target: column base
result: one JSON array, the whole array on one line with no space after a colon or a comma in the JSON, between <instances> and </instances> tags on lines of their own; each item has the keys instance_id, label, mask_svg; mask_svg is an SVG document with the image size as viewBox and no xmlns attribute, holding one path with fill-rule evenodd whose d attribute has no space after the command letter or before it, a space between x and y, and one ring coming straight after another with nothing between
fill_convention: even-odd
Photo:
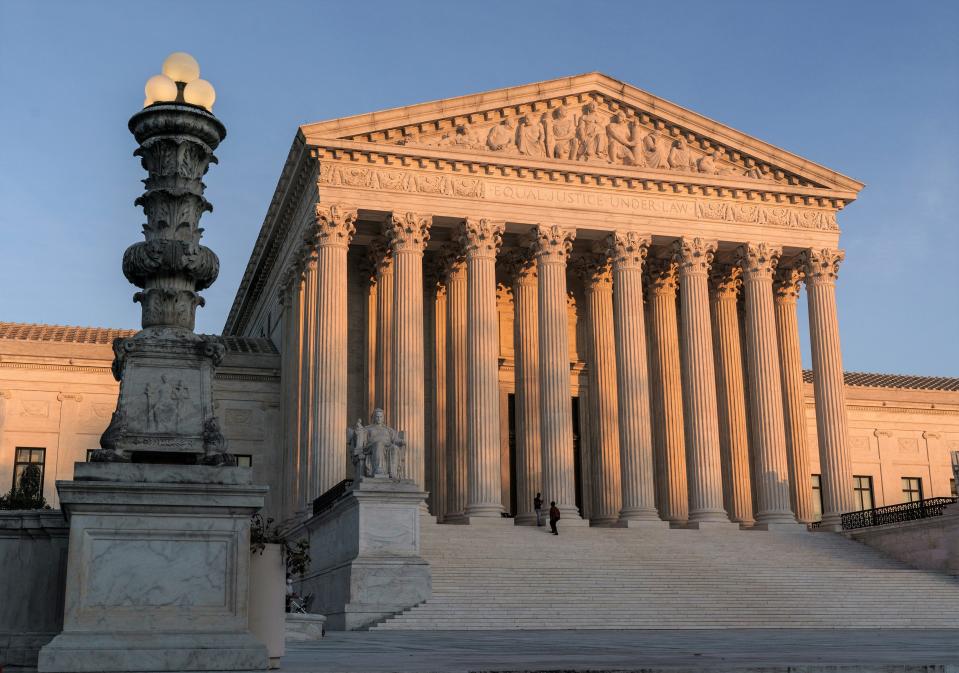
<instances>
[{"instance_id":1,"label":"column base","mask_svg":"<svg viewBox=\"0 0 959 673\"><path fill-rule=\"evenodd\" d=\"M690 530L739 530L739 524L733 522L729 520L706 519L708 520L691 520L681 527Z\"/></svg>"},{"instance_id":2,"label":"column base","mask_svg":"<svg viewBox=\"0 0 959 673\"><path fill-rule=\"evenodd\" d=\"M473 518L502 518L504 510L502 506L498 504L476 504L474 505L468 505L465 512L466 516Z\"/></svg>"},{"instance_id":3,"label":"column base","mask_svg":"<svg viewBox=\"0 0 959 673\"><path fill-rule=\"evenodd\" d=\"M561 518L558 523L560 527L564 526L569 527L590 527L589 520L582 518L576 508L571 508L567 509L560 507ZM544 528L549 529L549 519L548 508L543 509L543 516Z\"/></svg>"},{"instance_id":4,"label":"column base","mask_svg":"<svg viewBox=\"0 0 959 673\"><path fill-rule=\"evenodd\" d=\"M616 527L620 519L616 516L611 517L598 517L589 519L589 523L591 527Z\"/></svg>"},{"instance_id":5,"label":"column base","mask_svg":"<svg viewBox=\"0 0 959 673\"><path fill-rule=\"evenodd\" d=\"M522 513L514 517L513 520L514 525L521 526L536 526L536 517L534 513Z\"/></svg>"},{"instance_id":6,"label":"column base","mask_svg":"<svg viewBox=\"0 0 959 673\"><path fill-rule=\"evenodd\" d=\"M616 527L621 528L625 528L639 530L668 530L671 526L670 522L655 518L621 518L617 523Z\"/></svg>"},{"instance_id":7,"label":"column base","mask_svg":"<svg viewBox=\"0 0 959 673\"><path fill-rule=\"evenodd\" d=\"M799 533L803 533L807 532L807 527L803 524L795 522L784 522L764 522L756 523L751 526L740 525L741 529L745 530L778 532Z\"/></svg>"},{"instance_id":8,"label":"column base","mask_svg":"<svg viewBox=\"0 0 959 673\"><path fill-rule=\"evenodd\" d=\"M453 514L448 514L443 517L443 525L469 525L469 519L467 515L463 513L451 513Z\"/></svg>"},{"instance_id":9,"label":"column base","mask_svg":"<svg viewBox=\"0 0 959 673\"><path fill-rule=\"evenodd\" d=\"M487 516L474 516L466 515L464 518L464 523L471 526L495 527L498 526L512 526L514 520L511 518L499 516L495 517Z\"/></svg>"}]
</instances>

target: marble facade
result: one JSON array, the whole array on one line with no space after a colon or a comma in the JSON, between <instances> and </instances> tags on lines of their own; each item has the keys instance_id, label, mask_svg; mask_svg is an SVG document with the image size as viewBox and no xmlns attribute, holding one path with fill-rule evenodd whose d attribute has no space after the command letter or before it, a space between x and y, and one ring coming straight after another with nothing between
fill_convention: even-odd
<instances>
[{"instance_id":1,"label":"marble facade","mask_svg":"<svg viewBox=\"0 0 959 673\"><path fill-rule=\"evenodd\" d=\"M448 522L498 516L507 508L527 523L533 493L557 502L568 524L586 515L596 525L670 521L694 526L740 522L769 528L811 521L810 454L821 474L824 525L836 526L840 513L853 508L853 479L835 292L840 262L838 213L857 197L861 183L596 73L300 127L227 323L228 334L255 334L266 323L280 324L284 371L299 372L300 381L283 380L287 476L296 482L284 500L284 514L293 514L349 473L341 431L353 417L368 417L370 399L386 404L388 423L409 432L409 476L430 493L430 512ZM802 436L795 303L783 285L804 283L810 317L816 442ZM329 315L334 305L354 330L350 348L313 331L349 329ZM316 365L332 358L349 370L345 388L341 369ZM336 262L320 262L335 238ZM515 393L512 413L501 400Z\"/></svg>"}]
</instances>

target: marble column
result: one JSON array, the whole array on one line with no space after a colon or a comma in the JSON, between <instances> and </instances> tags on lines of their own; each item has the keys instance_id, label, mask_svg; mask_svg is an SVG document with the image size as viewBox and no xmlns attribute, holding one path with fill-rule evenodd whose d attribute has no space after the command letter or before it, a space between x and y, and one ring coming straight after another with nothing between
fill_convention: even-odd
<instances>
[{"instance_id":1,"label":"marble column","mask_svg":"<svg viewBox=\"0 0 959 673\"><path fill-rule=\"evenodd\" d=\"M375 368L374 407L382 409L389 414L390 407L390 391L392 383L392 324L394 291L393 286L394 273L392 252L385 240L377 239L370 243L370 254L375 270L376 304L375 335ZM388 423L392 424L394 419L389 419Z\"/></svg>"},{"instance_id":2,"label":"marble column","mask_svg":"<svg viewBox=\"0 0 959 673\"><path fill-rule=\"evenodd\" d=\"M446 520L451 521L464 517L467 501L467 426L466 422L467 406L467 314L466 310L467 292L466 269L459 245L445 249L447 260L446 282L447 292L447 374L446 378L447 396L447 495Z\"/></svg>"},{"instance_id":3,"label":"marble column","mask_svg":"<svg viewBox=\"0 0 959 673\"><path fill-rule=\"evenodd\" d=\"M347 417L347 252L355 230L356 209L337 204L317 204L315 208L315 224L311 233L317 256L316 271L316 296L314 304L313 408L314 418L311 443L314 447L314 460L312 464L315 497L322 494L346 478L346 463L344 433L349 423Z\"/></svg>"},{"instance_id":4,"label":"marble column","mask_svg":"<svg viewBox=\"0 0 959 673\"><path fill-rule=\"evenodd\" d=\"M571 405L566 268L576 230L553 225L537 225L533 231L532 251L536 258L538 270L538 288L541 420L540 424L542 448L543 498L546 503L555 501L567 526L581 518L575 504L575 481L572 436L572 409Z\"/></svg>"},{"instance_id":5,"label":"marble column","mask_svg":"<svg viewBox=\"0 0 959 673\"><path fill-rule=\"evenodd\" d=\"M714 264L710 275L714 349L716 365L717 396L725 507L732 521L752 526L754 522L749 444L741 335L738 311L738 299L742 284L742 268L727 264Z\"/></svg>"},{"instance_id":6,"label":"marble column","mask_svg":"<svg viewBox=\"0 0 959 673\"><path fill-rule=\"evenodd\" d=\"M589 399L594 442L591 461L592 491L591 524L609 526L617 523L622 505L622 494L617 379L616 346L614 335L612 267L606 252L576 258L575 266L584 283L588 340Z\"/></svg>"},{"instance_id":7,"label":"marble column","mask_svg":"<svg viewBox=\"0 0 959 673\"><path fill-rule=\"evenodd\" d=\"M296 434L294 424L296 414L294 407L298 377L296 370L298 366L296 348L297 343L295 306L298 302L298 275L292 267L284 273L279 294L282 309L281 384L282 428L284 450L283 471L283 518L290 516L295 511L297 504L296 487L297 459Z\"/></svg>"},{"instance_id":8,"label":"marble column","mask_svg":"<svg viewBox=\"0 0 959 673\"><path fill-rule=\"evenodd\" d=\"M432 474L433 491L431 495L432 514L441 520L445 516L448 499L447 490L447 388L446 384L447 368L447 289L441 273L432 281L434 309L434 333L428 336L433 349L434 381L432 440L433 451Z\"/></svg>"},{"instance_id":9,"label":"marble column","mask_svg":"<svg viewBox=\"0 0 959 673\"><path fill-rule=\"evenodd\" d=\"M516 454L517 502L515 524L520 525L536 525L533 503L536 493L542 490L542 477L540 419L538 299L536 263L525 251L511 250L506 257L505 264L512 287L514 310L514 318L515 446Z\"/></svg>"},{"instance_id":10,"label":"marble column","mask_svg":"<svg viewBox=\"0 0 959 673\"><path fill-rule=\"evenodd\" d=\"M643 267L651 240L650 236L628 231L618 231L609 235L606 242L612 265L613 293L613 327L616 361L616 384L618 391L618 414L622 500L618 520L628 526L652 522L661 525L655 504L653 447L650 414L649 377L642 279Z\"/></svg>"},{"instance_id":11,"label":"marble column","mask_svg":"<svg viewBox=\"0 0 959 673\"><path fill-rule=\"evenodd\" d=\"M676 305L678 285L677 265L673 260L649 259L647 293L648 297L650 345L650 375L652 428L655 474L654 484L660 517L672 523L685 523L688 518L688 497L680 353Z\"/></svg>"},{"instance_id":12,"label":"marble column","mask_svg":"<svg viewBox=\"0 0 959 673\"><path fill-rule=\"evenodd\" d=\"M809 523L815 519L809 460L803 386L802 364L797 311L797 302L803 274L801 269L793 265L785 266L780 262L773 285L782 387L786 444L793 511L800 522Z\"/></svg>"},{"instance_id":13,"label":"marble column","mask_svg":"<svg viewBox=\"0 0 959 673\"><path fill-rule=\"evenodd\" d=\"M406 478L411 479L422 489L425 484L424 448L425 444L425 401L424 397L425 377L423 294L423 254L430 235L431 217L411 212L393 214L385 228L393 258L393 312L389 422L398 430L405 432L406 446Z\"/></svg>"},{"instance_id":14,"label":"marble column","mask_svg":"<svg viewBox=\"0 0 959 673\"><path fill-rule=\"evenodd\" d=\"M760 242L744 244L737 249L737 260L743 271L746 312L750 418L752 423L755 458L754 478L756 485L757 526L766 527L787 524L793 526L797 523L790 506L789 478L786 445L778 345L772 289L773 277L782 251L779 246Z\"/></svg>"},{"instance_id":15,"label":"marble column","mask_svg":"<svg viewBox=\"0 0 959 673\"><path fill-rule=\"evenodd\" d=\"M712 523L729 523L723 504L715 371L711 331L708 279L708 274L716 248L716 241L684 237L674 243L674 259L679 266L681 321L681 349L683 380L684 417L687 446L687 477L689 492L689 523L695 526Z\"/></svg>"},{"instance_id":16,"label":"marble column","mask_svg":"<svg viewBox=\"0 0 959 673\"><path fill-rule=\"evenodd\" d=\"M838 529L841 525L841 514L855 509L853 496L851 463L847 440L848 430L844 391L844 382L835 294L835 285L839 267L845 256L844 250L826 248L805 250L801 255L806 281L816 417L822 481L823 511L822 526L827 529Z\"/></svg>"},{"instance_id":17,"label":"marble column","mask_svg":"<svg viewBox=\"0 0 959 673\"><path fill-rule=\"evenodd\" d=\"M466 513L471 518L494 517L499 520L503 511L501 485L501 461L498 372L499 348L496 272L496 257L502 241L504 222L482 218L466 218L461 234L461 241L465 252L467 283L467 416L468 493Z\"/></svg>"},{"instance_id":18,"label":"marble column","mask_svg":"<svg viewBox=\"0 0 959 673\"><path fill-rule=\"evenodd\" d=\"M302 349L300 381L300 428L299 460L300 500L299 507L303 512L312 513L312 501L320 494L315 491L312 477L315 458L314 447L312 441L315 418L313 412L313 381L315 372L314 361L314 340L316 313L316 283L317 263L316 250L307 248L303 274L302 339Z\"/></svg>"}]
</instances>

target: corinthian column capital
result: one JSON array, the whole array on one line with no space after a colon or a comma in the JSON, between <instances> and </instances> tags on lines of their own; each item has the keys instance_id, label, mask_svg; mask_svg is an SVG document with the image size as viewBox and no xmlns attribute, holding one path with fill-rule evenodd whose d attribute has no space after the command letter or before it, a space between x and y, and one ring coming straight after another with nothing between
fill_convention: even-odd
<instances>
[{"instance_id":1,"label":"corinthian column capital","mask_svg":"<svg viewBox=\"0 0 959 673\"><path fill-rule=\"evenodd\" d=\"M429 240L432 217L428 215L422 215L412 212L393 213L391 219L384 225L384 233L389 240L390 247L394 254L398 252L411 252L422 253Z\"/></svg>"},{"instance_id":2,"label":"corinthian column capital","mask_svg":"<svg viewBox=\"0 0 959 673\"><path fill-rule=\"evenodd\" d=\"M726 299L736 300L742 288L742 277L743 271L740 266L732 264L714 264L710 272L710 284L714 298L721 300Z\"/></svg>"},{"instance_id":3,"label":"corinthian column capital","mask_svg":"<svg viewBox=\"0 0 959 673\"><path fill-rule=\"evenodd\" d=\"M755 243L750 242L739 246L736 251L736 263L742 267L746 279L771 279L782 253L782 248L765 242Z\"/></svg>"},{"instance_id":4,"label":"corinthian column capital","mask_svg":"<svg viewBox=\"0 0 959 673\"><path fill-rule=\"evenodd\" d=\"M581 255L575 258L573 263L574 271L581 277L588 290L612 290L612 266L610 258L605 253L592 253Z\"/></svg>"},{"instance_id":5,"label":"corinthian column capital","mask_svg":"<svg viewBox=\"0 0 959 673\"><path fill-rule=\"evenodd\" d=\"M649 292L653 294L670 294L675 295L678 288L678 263L670 258L649 258L647 265L647 281L646 286Z\"/></svg>"},{"instance_id":6,"label":"corinthian column capital","mask_svg":"<svg viewBox=\"0 0 959 673\"><path fill-rule=\"evenodd\" d=\"M717 241L695 237L684 237L673 242L673 260L679 264L679 270L686 275L699 274L706 275L712 263L718 245Z\"/></svg>"},{"instance_id":7,"label":"corinthian column capital","mask_svg":"<svg viewBox=\"0 0 959 673\"><path fill-rule=\"evenodd\" d=\"M531 251L540 264L548 264L552 263L565 264L567 261L572 248L572 243L576 235L575 230L557 225L540 225L535 226L532 232Z\"/></svg>"},{"instance_id":8,"label":"corinthian column capital","mask_svg":"<svg viewBox=\"0 0 959 673\"><path fill-rule=\"evenodd\" d=\"M357 217L357 210L343 205L335 204L315 204L315 223L311 230L315 246L333 246L348 247L355 232L355 224Z\"/></svg>"},{"instance_id":9,"label":"corinthian column capital","mask_svg":"<svg viewBox=\"0 0 959 673\"><path fill-rule=\"evenodd\" d=\"M793 265L788 266L779 266L776 271L773 284L774 298L778 303L797 302L800 290L800 285L803 280L805 275L801 267Z\"/></svg>"},{"instance_id":10,"label":"corinthian column capital","mask_svg":"<svg viewBox=\"0 0 959 673\"><path fill-rule=\"evenodd\" d=\"M480 257L495 258L499 251L502 243L502 238L505 228L505 223L501 220L467 217L459 234L467 259Z\"/></svg>"},{"instance_id":11,"label":"corinthian column capital","mask_svg":"<svg viewBox=\"0 0 959 673\"><path fill-rule=\"evenodd\" d=\"M528 250L514 248L510 248L504 252L500 259L500 265L504 270L506 277L510 279L512 283L522 286L527 285L536 285L537 277L535 258L530 255Z\"/></svg>"},{"instance_id":12,"label":"corinthian column capital","mask_svg":"<svg viewBox=\"0 0 959 673\"><path fill-rule=\"evenodd\" d=\"M840 249L820 248L822 249L808 249L799 254L799 262L804 270L807 284L825 285L834 284L838 276L839 265L845 260L845 252Z\"/></svg>"},{"instance_id":13,"label":"corinthian column capital","mask_svg":"<svg viewBox=\"0 0 959 673\"><path fill-rule=\"evenodd\" d=\"M614 268L620 269L633 268L641 270L648 254L648 250L651 243L651 236L632 231L615 231L607 236L606 242L608 247L608 254L611 259Z\"/></svg>"}]
</instances>

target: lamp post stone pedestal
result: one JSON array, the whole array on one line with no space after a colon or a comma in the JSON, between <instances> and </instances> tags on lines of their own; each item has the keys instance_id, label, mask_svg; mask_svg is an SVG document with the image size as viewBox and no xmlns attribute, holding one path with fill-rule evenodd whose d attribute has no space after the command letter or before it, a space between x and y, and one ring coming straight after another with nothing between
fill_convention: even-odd
<instances>
[{"instance_id":1,"label":"lamp post stone pedestal","mask_svg":"<svg viewBox=\"0 0 959 673\"><path fill-rule=\"evenodd\" d=\"M70 524L63 631L39 652L38 672L80 672L266 670L267 649L248 632L250 516L263 507L267 487L253 485L251 469L236 467L212 407L213 372L225 353L220 339L193 333L196 306L204 304L199 292L214 283L220 265L214 252L198 243L203 231L198 225L202 213L213 209L204 196L203 178L227 130L209 110L214 94L211 86L199 79L199 68L190 56L176 53L164 65L164 71L200 83L199 87L160 74L149 80L147 106L131 118L129 126L139 145L135 153L148 173L144 194L135 201L145 211L144 240L129 247L123 255L123 275L141 290L133 296L142 308L142 330L130 338L114 340L113 376L121 383L117 407L91 463L75 463L74 481L57 481L58 496ZM205 106L186 104L198 89L205 97ZM171 100L151 103L151 87Z\"/></svg>"}]
</instances>

